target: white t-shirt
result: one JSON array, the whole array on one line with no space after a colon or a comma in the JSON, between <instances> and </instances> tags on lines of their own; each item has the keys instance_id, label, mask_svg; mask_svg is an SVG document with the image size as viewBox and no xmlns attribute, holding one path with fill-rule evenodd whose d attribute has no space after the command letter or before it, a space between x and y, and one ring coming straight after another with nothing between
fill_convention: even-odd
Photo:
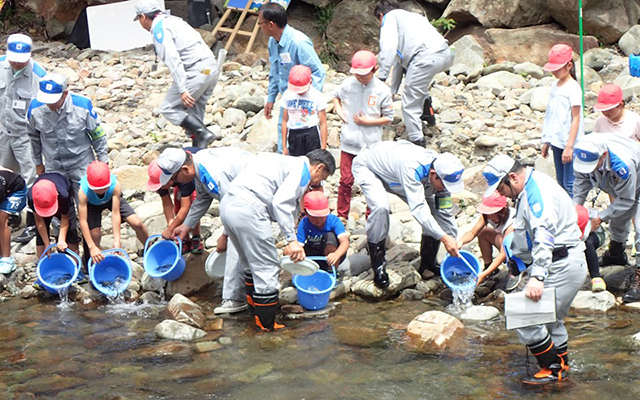
<instances>
[{"instance_id":1,"label":"white t-shirt","mask_svg":"<svg viewBox=\"0 0 640 400\"><path fill-rule=\"evenodd\" d=\"M301 95L294 93L287 89L283 95L282 100L283 107L288 111L288 116L287 129L301 129L314 127L319 125L318 112L325 110L327 105L325 96L318 90L311 86L308 91Z\"/></svg>"},{"instance_id":2,"label":"white t-shirt","mask_svg":"<svg viewBox=\"0 0 640 400\"><path fill-rule=\"evenodd\" d=\"M553 146L561 149L565 149L569 136L572 119L572 106L580 106L582 110L582 91L579 83L573 79L569 79L566 83L561 86L557 86L557 81L552 84L549 103L547 107L542 129L542 142L551 144ZM583 117L581 110L580 115L580 123L576 139L576 143L584 133Z\"/></svg>"},{"instance_id":3,"label":"white t-shirt","mask_svg":"<svg viewBox=\"0 0 640 400\"><path fill-rule=\"evenodd\" d=\"M637 141L640 141L640 115L629 110L624 110L624 115L622 120L617 123L613 123L603 115L600 115L597 119L595 125L595 132L602 133L615 133L620 134L623 136L629 137Z\"/></svg>"}]
</instances>

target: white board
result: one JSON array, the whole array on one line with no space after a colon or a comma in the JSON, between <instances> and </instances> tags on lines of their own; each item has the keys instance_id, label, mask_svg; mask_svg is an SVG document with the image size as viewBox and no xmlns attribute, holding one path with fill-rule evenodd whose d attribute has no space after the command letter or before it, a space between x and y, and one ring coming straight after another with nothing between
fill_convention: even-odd
<instances>
[{"instance_id":1,"label":"white board","mask_svg":"<svg viewBox=\"0 0 640 400\"><path fill-rule=\"evenodd\" d=\"M152 38L150 33L142 27L138 21L133 21L135 15L134 6L138 0L130 0L117 3L87 7L87 17L91 48L96 50L113 51L121 51L143 47L151 43ZM155 0L162 9L164 9L164 0Z\"/></svg>"}]
</instances>

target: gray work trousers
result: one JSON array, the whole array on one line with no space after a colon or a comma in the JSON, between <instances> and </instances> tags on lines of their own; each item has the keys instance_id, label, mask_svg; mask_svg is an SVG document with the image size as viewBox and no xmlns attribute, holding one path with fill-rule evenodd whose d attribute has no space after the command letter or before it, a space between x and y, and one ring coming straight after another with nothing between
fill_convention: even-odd
<instances>
[{"instance_id":1,"label":"gray work trousers","mask_svg":"<svg viewBox=\"0 0 640 400\"><path fill-rule=\"evenodd\" d=\"M634 243L636 251L636 265L640 267L640 207L638 207L638 201L633 206L624 212L624 214L619 217L610 219L609 226L611 240L617 242L626 243L628 237L631 229L631 220L633 220L635 227L635 232Z\"/></svg>"},{"instance_id":2,"label":"gray work trousers","mask_svg":"<svg viewBox=\"0 0 640 400\"><path fill-rule=\"evenodd\" d=\"M19 136L10 136L5 131L0 134L0 166L11 170L23 177L28 187L31 187L35 180L36 176L35 166L31 144L29 137L26 133Z\"/></svg>"},{"instance_id":3,"label":"gray work trousers","mask_svg":"<svg viewBox=\"0 0 640 400\"><path fill-rule=\"evenodd\" d=\"M190 108L185 107L182 101L180 91L175 83L170 87L160 107L161 114L170 122L175 125L179 126L190 113L203 122L206 105L215 87L218 77L218 70L216 65L215 58L212 58L200 61L186 70L187 80L187 88L190 94L196 101L194 107Z\"/></svg>"},{"instance_id":4,"label":"gray work trousers","mask_svg":"<svg viewBox=\"0 0 640 400\"><path fill-rule=\"evenodd\" d=\"M588 274L584 252L584 244L580 243L579 245L569 249L569 255L565 258L551 264L548 276L545 280L544 284L545 288L555 288L556 292L556 308L557 320L551 323L516 329L517 334L521 343L526 345L530 345L541 342L549 335L550 335L555 345L562 345L568 341L568 334L563 319L567 316L570 306L579 290L583 285Z\"/></svg>"},{"instance_id":5,"label":"gray work trousers","mask_svg":"<svg viewBox=\"0 0 640 400\"><path fill-rule=\"evenodd\" d=\"M429 88L435 75L445 70L451 66L453 62L453 54L449 47L438 52L430 54L423 55L423 52L417 53L410 62L406 71L404 89L402 96L402 109L403 121L406 127L407 134L410 141L415 141L423 138L422 123L421 117L425 100L429 97Z\"/></svg>"},{"instance_id":6,"label":"gray work trousers","mask_svg":"<svg viewBox=\"0 0 640 400\"><path fill-rule=\"evenodd\" d=\"M387 238L389 231L389 223L390 206L387 191L382 181L371 170L355 161L352 166L352 172L355 180L361 188L371 212L367 218L366 227L368 242L373 243L378 243ZM452 213L450 209L438 209L436 206L436 195L426 196L426 200L431 212L439 226L448 234L455 238L457 235L457 227ZM390 187L389 192L394 194L406 201L404 191L402 185ZM423 235L428 235L428 233L423 228Z\"/></svg>"},{"instance_id":7,"label":"gray work trousers","mask_svg":"<svg viewBox=\"0 0 640 400\"><path fill-rule=\"evenodd\" d=\"M246 302L246 293L244 279L244 271L240 264L237 249L231 240L228 240L226 253L226 261L222 293L222 299L227 299L242 302Z\"/></svg>"},{"instance_id":8,"label":"gray work trousers","mask_svg":"<svg viewBox=\"0 0 640 400\"><path fill-rule=\"evenodd\" d=\"M254 293L261 294L273 293L280 290L279 275L280 271L275 243L270 219L266 211L266 207L255 198L250 195L242 196L227 194L220 203L220 211L221 219L230 240L237 250L239 261L242 271L250 271L254 281Z\"/></svg>"}]
</instances>

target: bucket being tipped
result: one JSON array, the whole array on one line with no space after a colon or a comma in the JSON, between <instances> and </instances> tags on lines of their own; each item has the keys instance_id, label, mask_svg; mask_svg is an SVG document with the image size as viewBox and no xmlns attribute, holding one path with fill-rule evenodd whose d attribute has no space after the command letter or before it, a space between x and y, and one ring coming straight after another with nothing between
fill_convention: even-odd
<instances>
[{"instance_id":1,"label":"bucket being tipped","mask_svg":"<svg viewBox=\"0 0 640 400\"><path fill-rule=\"evenodd\" d=\"M336 285L336 274L335 267L333 267L333 275L322 270L318 270L314 274L305 276L303 275L293 275L293 285L298 289L298 303L304 308L308 310L318 310L324 308L328 303L331 292Z\"/></svg>"},{"instance_id":2,"label":"bucket being tipped","mask_svg":"<svg viewBox=\"0 0 640 400\"><path fill-rule=\"evenodd\" d=\"M455 257L448 255L444 260L440 268L441 276L445 284L453 290L466 290L475 286L477 281L477 276L480 272L480 260L472 253L465 250L460 250L460 257Z\"/></svg>"},{"instance_id":3,"label":"bucket being tipped","mask_svg":"<svg viewBox=\"0 0 640 400\"><path fill-rule=\"evenodd\" d=\"M147 239L144 247L143 266L148 275L154 278L160 278L169 281L177 280L183 273L187 264L181 254L182 243L178 237L178 244L171 240L162 239L162 235L153 235ZM151 241L155 239L160 239L150 246Z\"/></svg>"},{"instance_id":4,"label":"bucket being tipped","mask_svg":"<svg viewBox=\"0 0 640 400\"><path fill-rule=\"evenodd\" d=\"M90 279L94 287L102 293L110 297L115 297L126 290L131 282L132 274L131 262L126 252L122 249L112 249L101 252L106 256L100 263L94 264L91 258L88 266Z\"/></svg>"},{"instance_id":5,"label":"bucket being tipped","mask_svg":"<svg viewBox=\"0 0 640 400\"><path fill-rule=\"evenodd\" d=\"M39 260L37 266L36 274L44 289L53 294L57 294L70 286L76 279L80 271L81 260L79 256L69 249L62 252L49 253L52 249L56 248L57 244L51 244L45 250Z\"/></svg>"}]
</instances>

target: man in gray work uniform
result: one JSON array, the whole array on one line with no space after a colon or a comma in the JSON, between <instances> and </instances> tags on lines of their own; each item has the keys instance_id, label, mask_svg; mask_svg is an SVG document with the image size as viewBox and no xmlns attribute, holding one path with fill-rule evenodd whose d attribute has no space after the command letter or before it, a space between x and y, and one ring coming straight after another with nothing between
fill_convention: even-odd
<instances>
[{"instance_id":1,"label":"man in gray work uniform","mask_svg":"<svg viewBox=\"0 0 640 400\"><path fill-rule=\"evenodd\" d=\"M46 74L44 69L31 58L32 41L30 37L22 34L13 34L8 37L6 55L0 58L0 166L10 169L23 177L28 187L32 186L35 180L36 174L34 161L26 125L26 114L32 99L36 97L39 79ZM26 226L22 234L13 240L20 243L29 243L36 235L35 220L32 212L28 210Z\"/></svg>"},{"instance_id":2,"label":"man in gray work uniform","mask_svg":"<svg viewBox=\"0 0 640 400\"><path fill-rule=\"evenodd\" d=\"M556 299L556 321L516 329L520 342L526 345L537 360L541 370L533 376L524 379L523 383L530 385L539 385L565 380L569 369L568 360L568 334L563 320L567 316L570 306L587 275L587 270L581 231L577 224L577 214L572 200L553 178L545 174L526 167L506 155L498 155L492 159L484 169L483 174L489 186L485 192L485 197L497 191L502 195L516 201L516 214L514 222L514 235L511 248L513 254L529 265L530 277L525 288L525 296L536 302L540 300L545 288L554 288Z\"/></svg>"},{"instance_id":3,"label":"man in gray work uniform","mask_svg":"<svg viewBox=\"0 0 640 400\"><path fill-rule=\"evenodd\" d=\"M362 189L371 213L367 219L366 225L369 253L374 273L374 283L382 289L390 285L385 263L386 241L389 230L389 218L390 208L387 192L395 194L407 202L415 219L419 222L423 229L420 273L427 269L437 273L436 257L441 242L445 245L447 252L455 256L459 255L456 239L457 229L451 209L451 199L450 194L462 191L464 187L462 179L463 165L457 158L449 153L438 154L434 151L425 149L403 140L395 142L385 141L377 143L359 153L354 159L352 169L355 181Z\"/></svg>"},{"instance_id":4,"label":"man in gray work uniform","mask_svg":"<svg viewBox=\"0 0 640 400\"><path fill-rule=\"evenodd\" d=\"M221 139L207 129L203 122L206 104L213 91L218 79L218 65L212 52L203 40L200 34L180 18L167 15L154 0L139 0L135 6L136 16L133 21L138 20L141 26L152 33L155 52L163 61L169 69L174 82L169 89L159 110L165 118L173 124L184 128L188 136L192 138L194 147L206 148L215 140Z\"/></svg>"},{"instance_id":5,"label":"man in gray work uniform","mask_svg":"<svg viewBox=\"0 0 640 400\"><path fill-rule=\"evenodd\" d=\"M104 130L90 100L83 96L68 92L66 78L56 74L46 74L40 81L37 96L31 103L27 113L27 127L35 161L37 174L41 175L46 172L57 172L68 178L72 183L74 194L77 198L80 180L86 172L87 166L96 159L106 163L108 159L108 151L106 135Z\"/></svg>"}]
</instances>

